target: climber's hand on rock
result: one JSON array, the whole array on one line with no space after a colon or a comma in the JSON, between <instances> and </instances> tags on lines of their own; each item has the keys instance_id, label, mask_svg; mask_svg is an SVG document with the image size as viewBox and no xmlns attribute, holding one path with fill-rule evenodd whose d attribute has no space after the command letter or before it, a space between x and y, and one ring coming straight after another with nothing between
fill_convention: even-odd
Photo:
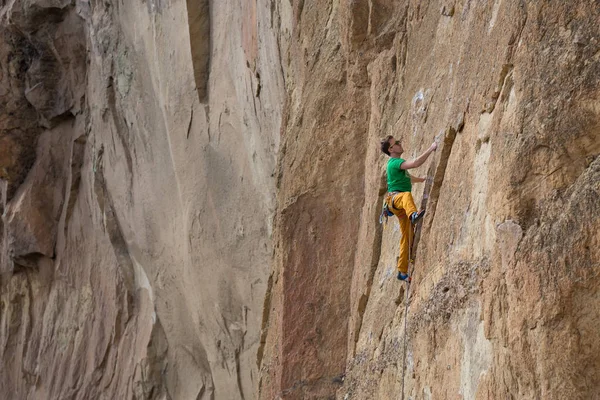
<instances>
[{"instance_id":1,"label":"climber's hand on rock","mask_svg":"<svg viewBox=\"0 0 600 400\"><path fill-rule=\"evenodd\" d=\"M438 146L436 142L434 141L430 147L431 152L432 151L436 151Z\"/></svg>"}]
</instances>

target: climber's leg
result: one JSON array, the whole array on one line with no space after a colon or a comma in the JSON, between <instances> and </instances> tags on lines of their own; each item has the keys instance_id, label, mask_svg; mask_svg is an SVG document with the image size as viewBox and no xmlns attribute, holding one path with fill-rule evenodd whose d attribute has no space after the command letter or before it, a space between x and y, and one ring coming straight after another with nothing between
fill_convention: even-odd
<instances>
[{"instance_id":1,"label":"climber's leg","mask_svg":"<svg viewBox=\"0 0 600 400\"><path fill-rule=\"evenodd\" d=\"M409 217L410 215L417 214L417 210L411 192L403 192L395 195L391 200L393 204L392 210L397 217L399 222L401 235L400 240L400 247L397 268L399 272L398 279L404 280L408 280L409 247L412 243L412 239L413 231Z\"/></svg>"},{"instance_id":2,"label":"climber's leg","mask_svg":"<svg viewBox=\"0 0 600 400\"><path fill-rule=\"evenodd\" d=\"M414 202L411 192L402 192L397 195L394 199L394 206L398 209L403 209L409 217L412 224L417 224L418 220L422 218L425 213L425 209L418 212Z\"/></svg>"},{"instance_id":3,"label":"climber's leg","mask_svg":"<svg viewBox=\"0 0 600 400\"><path fill-rule=\"evenodd\" d=\"M412 238L413 230L409 219L405 214L399 215L397 214L400 226L401 237L400 238L400 248L398 262L397 267L399 272L403 274L408 274L409 252L409 246L412 242Z\"/></svg>"},{"instance_id":4,"label":"climber's leg","mask_svg":"<svg viewBox=\"0 0 600 400\"><path fill-rule=\"evenodd\" d=\"M398 210L404 210L407 216L411 216L412 214L418 212L416 207L411 193L409 192L402 192L397 194L394 198L394 208Z\"/></svg>"}]
</instances>

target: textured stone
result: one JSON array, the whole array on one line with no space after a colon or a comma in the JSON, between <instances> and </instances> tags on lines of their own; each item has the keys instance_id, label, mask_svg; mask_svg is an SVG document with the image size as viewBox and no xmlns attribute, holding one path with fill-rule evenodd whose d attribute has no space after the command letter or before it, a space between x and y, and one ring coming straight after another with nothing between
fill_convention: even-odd
<instances>
[{"instance_id":1,"label":"textured stone","mask_svg":"<svg viewBox=\"0 0 600 400\"><path fill-rule=\"evenodd\" d=\"M2 215L0 273L0 388L14 399L272 399L283 398L398 399L595 398L600 383L598 297L600 282L600 55L597 2L585 0L562 2L341 0L329 2L283 1L170 1L0 0L0 191ZM385 189L385 158L378 149L379 138L391 134L403 140L407 159L418 155L435 139L440 149L413 174L429 178L412 190L418 204L428 210L416 239L416 261L410 290L394 278L399 235L395 220L383 229L377 222Z\"/></svg>"},{"instance_id":2,"label":"textured stone","mask_svg":"<svg viewBox=\"0 0 600 400\"><path fill-rule=\"evenodd\" d=\"M260 334L261 308L268 278L275 190L275 172L284 92L276 33L266 28L278 23L266 0L251 6L256 18L246 18L240 1L192 2L200 8L188 8L185 0L132 2L72 0L13 0L0 3L0 164L3 182L0 294L0 386L13 399L168 399L253 398L257 384L256 356ZM243 32L255 32L250 41L241 39Z\"/></svg>"},{"instance_id":3,"label":"textured stone","mask_svg":"<svg viewBox=\"0 0 600 400\"><path fill-rule=\"evenodd\" d=\"M293 56L282 147L276 223L273 285L269 295L260 394L263 399L282 398L396 399L401 398L594 398L599 382L598 335L589 329L597 324L599 273L599 192L600 115L598 107L600 70L597 5L587 1L564 4L531 2L413 1L388 3L343 1L318 5L296 1L291 46ZM414 175L428 177L428 184L413 187L417 203L428 208L417 244L417 256L410 293L394 278L399 235L395 220L382 231L376 222L385 188L382 169L387 158L378 151L378 139L391 133L402 140L408 159L421 153L435 139L440 148ZM332 377L344 375L343 384Z\"/></svg>"}]
</instances>

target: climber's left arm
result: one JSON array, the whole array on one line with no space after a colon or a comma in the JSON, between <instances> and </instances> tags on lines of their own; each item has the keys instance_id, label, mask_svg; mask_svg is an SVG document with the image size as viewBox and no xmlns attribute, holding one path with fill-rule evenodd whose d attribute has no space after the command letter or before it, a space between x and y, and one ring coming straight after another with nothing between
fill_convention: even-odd
<instances>
[{"instance_id":1,"label":"climber's left arm","mask_svg":"<svg viewBox=\"0 0 600 400\"><path fill-rule=\"evenodd\" d=\"M413 183L418 183L425 182L426 179L424 178L415 177L410 174L408 174L410 178L412 184Z\"/></svg>"}]
</instances>

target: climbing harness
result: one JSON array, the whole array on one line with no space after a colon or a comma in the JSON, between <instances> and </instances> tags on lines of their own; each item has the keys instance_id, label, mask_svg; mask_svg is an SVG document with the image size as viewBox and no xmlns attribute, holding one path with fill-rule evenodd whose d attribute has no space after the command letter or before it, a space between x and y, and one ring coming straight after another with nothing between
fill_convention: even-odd
<instances>
[{"instance_id":1,"label":"climbing harness","mask_svg":"<svg viewBox=\"0 0 600 400\"><path fill-rule=\"evenodd\" d=\"M391 204L391 208L395 208L394 207L393 205L395 196L401 192L388 192L383 202L382 209L379 219L379 223L384 225L385 228L388 218L394 215L393 211L389 208ZM390 205L388 205L388 200L390 204Z\"/></svg>"},{"instance_id":2,"label":"climbing harness","mask_svg":"<svg viewBox=\"0 0 600 400\"><path fill-rule=\"evenodd\" d=\"M379 219L379 223L384 225L384 227L387 223L387 219L392 216L394 215L385 201L384 201L382 206L382 210Z\"/></svg>"}]
</instances>

